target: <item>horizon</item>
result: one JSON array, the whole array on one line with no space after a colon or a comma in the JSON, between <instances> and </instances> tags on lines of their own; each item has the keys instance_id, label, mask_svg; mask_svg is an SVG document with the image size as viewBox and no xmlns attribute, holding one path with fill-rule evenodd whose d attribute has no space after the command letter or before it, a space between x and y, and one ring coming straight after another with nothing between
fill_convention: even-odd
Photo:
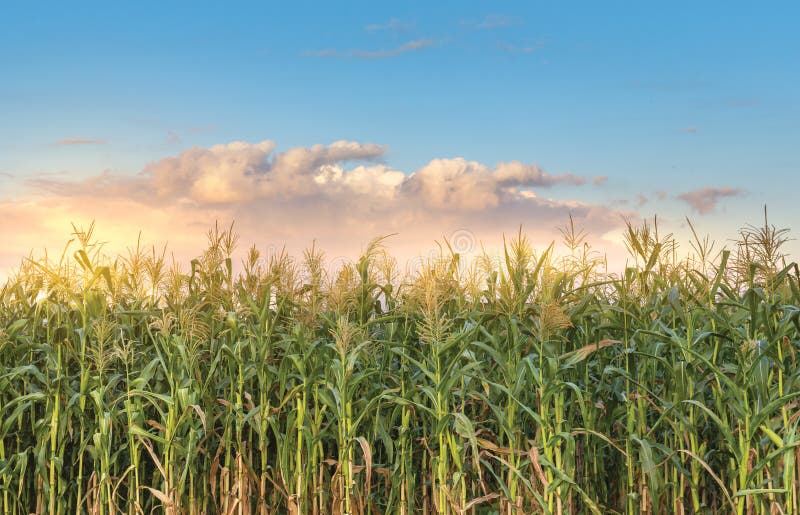
<instances>
[{"instance_id":1,"label":"horizon","mask_svg":"<svg viewBox=\"0 0 800 515\"><path fill-rule=\"evenodd\" d=\"M393 245L398 233L377 236L356 247L349 244L339 254L330 252L315 240L296 248L272 244L262 248L241 239L234 222L222 225L218 221L204 233L205 244L176 254L168 243L143 240L141 232L123 247L103 239L94 221L85 226L72 224L71 238L64 242L60 252L31 253L21 259L18 266L0 271L0 281L23 277L33 271L30 265L64 277L84 267L83 259L89 259L92 269L108 266L113 276L142 259L160 261L168 268L184 274L213 249L219 249L230 258L233 276L240 279L249 267L257 266L264 270L285 259L305 270L310 255L319 259L328 280L334 281L346 266L355 266L360 259L375 251L387 258L401 283L416 280L419 274L435 264L456 263L459 276L465 278L486 273L488 269L501 270L511 264L503 262L518 242L529 247L535 261L545 258L546 263L608 278L622 277L629 269L644 266L654 246L659 245L657 265L669 269L694 269L703 273L728 261L726 251L734 262L754 262L752 256L768 250L775 255L762 265L781 268L797 265L784 246L794 240L789 229L769 222L765 205L762 224L741 224L736 238L722 242L698 231L687 217L691 238L683 241L660 227L657 217L637 223L626 219L624 230L613 236L620 239L610 255L607 248L592 246L593 238L570 218L568 223L557 228L558 236L550 241L532 241L522 225L514 233L502 233L499 245L489 247L473 232L462 229L436 239L423 251L409 251L408 247ZM227 251L216 242L233 242ZM89 254L87 258L77 256L82 248Z\"/></svg>"}]
</instances>

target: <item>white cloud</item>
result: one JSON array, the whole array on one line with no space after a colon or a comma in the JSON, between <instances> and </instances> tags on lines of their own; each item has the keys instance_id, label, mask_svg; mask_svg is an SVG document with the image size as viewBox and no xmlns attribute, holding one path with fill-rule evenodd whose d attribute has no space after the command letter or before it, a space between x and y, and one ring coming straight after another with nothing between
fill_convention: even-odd
<instances>
[{"instance_id":1,"label":"white cloud","mask_svg":"<svg viewBox=\"0 0 800 515\"><path fill-rule=\"evenodd\" d=\"M26 237L21 230L5 236L7 247L22 256L36 245L59 249L69 231L69 222L87 223L97 219L100 234L123 249L143 229L146 240L169 241L177 256L190 257L202 247L204 231L218 220L224 224L234 219L245 243L284 245L297 252L315 240L332 255L351 255L376 235L398 233L391 243L400 254L410 255L431 248L432 241L466 228L479 240L499 242L503 232L513 234L521 224L532 237L547 243L558 236L554 228L563 225L570 215L591 234L604 235L622 223L619 211L570 199L543 198L538 191L558 184L576 188L592 180L572 174L549 174L536 165L516 161L500 162L493 167L460 158L435 159L409 174L381 162L387 149L381 145L348 141L277 151L273 141L255 143L235 142L206 148L196 147L149 164L137 175L104 173L81 181L47 177L27 181L28 191L24 198L0 199L0 213L15 213L16 227L35 227L36 238Z\"/></svg>"},{"instance_id":2,"label":"white cloud","mask_svg":"<svg viewBox=\"0 0 800 515\"><path fill-rule=\"evenodd\" d=\"M503 14L488 14L480 20L461 20L460 24L479 30L492 29L508 27L521 23L520 19L515 17Z\"/></svg>"},{"instance_id":3,"label":"white cloud","mask_svg":"<svg viewBox=\"0 0 800 515\"><path fill-rule=\"evenodd\" d=\"M305 55L311 57L338 57L343 58L374 59L380 59L396 57L406 53L418 51L431 47L435 45L435 41L428 38L418 38L407 42L394 48L373 50L356 49L348 50L342 50L328 49L306 52Z\"/></svg>"},{"instance_id":4,"label":"white cloud","mask_svg":"<svg viewBox=\"0 0 800 515\"><path fill-rule=\"evenodd\" d=\"M496 44L499 49L509 53L530 54L538 51L545 47L543 44L523 45L517 45L502 41L501 41Z\"/></svg>"},{"instance_id":5,"label":"white cloud","mask_svg":"<svg viewBox=\"0 0 800 515\"><path fill-rule=\"evenodd\" d=\"M459 211L481 210L497 206L499 200L497 188L497 182L493 178L489 170L485 165L472 161L467 161L462 158L455 159L435 159L412 175L407 181L404 186L406 196L419 200L427 207L437 209L451 209Z\"/></svg>"},{"instance_id":6,"label":"white cloud","mask_svg":"<svg viewBox=\"0 0 800 515\"><path fill-rule=\"evenodd\" d=\"M270 140L255 144L237 142L205 148L195 147L177 156L163 159L147 166L141 175L142 187L151 187L157 197L176 197L202 204L221 204L237 202L247 202L279 196L286 198L300 197L314 194L322 183L316 180L316 176L325 173L322 167L348 161L380 158L386 149L379 145L340 141L327 146L298 147L272 156L275 146Z\"/></svg>"},{"instance_id":7,"label":"white cloud","mask_svg":"<svg viewBox=\"0 0 800 515\"><path fill-rule=\"evenodd\" d=\"M369 24L364 27L367 32L379 32L383 31L394 32L405 32L411 29L414 25L406 23L396 18L391 18L388 22L381 24Z\"/></svg>"}]
</instances>

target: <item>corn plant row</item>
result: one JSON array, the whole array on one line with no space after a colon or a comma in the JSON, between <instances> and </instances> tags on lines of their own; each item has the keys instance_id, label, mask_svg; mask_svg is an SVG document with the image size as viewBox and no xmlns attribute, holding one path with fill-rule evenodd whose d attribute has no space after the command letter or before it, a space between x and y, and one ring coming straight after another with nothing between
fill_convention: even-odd
<instances>
[{"instance_id":1,"label":"corn plant row","mask_svg":"<svg viewBox=\"0 0 800 515\"><path fill-rule=\"evenodd\" d=\"M654 225L627 226L628 265L614 274L571 222L562 232L564 240L536 252L522 232L507 241L499 260L483 256L467 262L443 242L441 257L405 274L377 238L358 260L332 272L315 245L296 259L283 253L264 258L252 247L240 264L232 261L237 242L233 228L209 230L209 247L185 267L168 259L165 251L137 245L122 255L108 257L89 229L76 228L73 242L59 258L26 259L0 291L0 514L41 513L413 514L711 513L800 514L800 368L800 273L780 251L788 235L765 222L763 226L746 226L730 250L695 235L686 250Z\"/></svg>"}]
</instances>

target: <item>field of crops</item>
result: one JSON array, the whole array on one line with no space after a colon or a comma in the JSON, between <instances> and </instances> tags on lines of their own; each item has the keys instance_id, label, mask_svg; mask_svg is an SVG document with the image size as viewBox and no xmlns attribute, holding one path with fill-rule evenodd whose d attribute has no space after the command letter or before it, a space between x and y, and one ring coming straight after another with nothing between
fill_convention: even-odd
<instances>
[{"instance_id":1,"label":"field of crops","mask_svg":"<svg viewBox=\"0 0 800 515\"><path fill-rule=\"evenodd\" d=\"M240 265L231 259L237 240L232 230L210 230L208 248L192 263L174 264L164 252L139 245L120 256L106 257L89 230L76 230L74 242L60 258L26 260L0 291L0 513L307 513L311 514L430 513L799 513L800 398L800 274L780 252L787 233L766 224L745 227L727 251L701 237L679 244L650 225L628 226L629 267L611 273L570 224L563 231L563 241L536 253L522 233L507 240L505 256L465 262L444 243L440 258L407 272L374 240L356 262L329 273L323 254L314 247L294 260L283 253L263 258L252 248Z\"/></svg>"}]
</instances>

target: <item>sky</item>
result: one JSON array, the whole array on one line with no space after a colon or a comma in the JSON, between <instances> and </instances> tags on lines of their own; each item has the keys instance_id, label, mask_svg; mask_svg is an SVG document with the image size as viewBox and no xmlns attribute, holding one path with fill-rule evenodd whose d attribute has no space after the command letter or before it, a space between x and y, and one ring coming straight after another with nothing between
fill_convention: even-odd
<instances>
[{"instance_id":1,"label":"sky","mask_svg":"<svg viewBox=\"0 0 800 515\"><path fill-rule=\"evenodd\" d=\"M372 237L390 234L389 247L406 256L429 252L441 238L457 241L465 253L495 246L521 226L536 245L547 245L571 216L599 250L622 257L620 234L626 220L637 222L657 216L663 229L687 236L686 219L728 247L741 225L762 223L765 204L772 224L791 228L799 218L800 144L800 5L796 2L414 2L86 2L4 2L0 19L0 239L0 274L8 273L24 255L59 251L70 237L72 223L86 227L92 220L109 249L126 248L141 234L143 241L168 244L178 257L201 251L208 227L234 221L243 245L298 252L315 240L333 258L356 255ZM791 241L789 251L796 255L800 245Z\"/></svg>"}]
</instances>

